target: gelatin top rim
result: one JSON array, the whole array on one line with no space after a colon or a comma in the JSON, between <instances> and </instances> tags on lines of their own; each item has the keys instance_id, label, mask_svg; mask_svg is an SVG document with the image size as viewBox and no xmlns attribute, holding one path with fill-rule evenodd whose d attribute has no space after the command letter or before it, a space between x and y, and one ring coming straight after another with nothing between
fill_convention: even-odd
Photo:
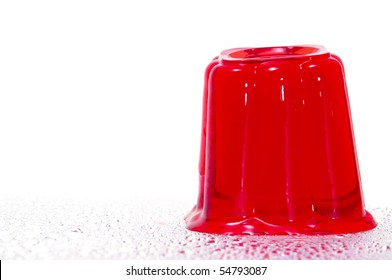
<instances>
[{"instance_id":1,"label":"gelatin top rim","mask_svg":"<svg viewBox=\"0 0 392 280\"><path fill-rule=\"evenodd\" d=\"M272 47L250 48L238 48L230 49L222 51L220 55L220 59L224 62L250 63L255 62L260 62L272 60L285 59L296 59L313 57L320 56L324 56L329 54L324 46L316 45L300 45L296 46L284 46Z\"/></svg>"}]
</instances>

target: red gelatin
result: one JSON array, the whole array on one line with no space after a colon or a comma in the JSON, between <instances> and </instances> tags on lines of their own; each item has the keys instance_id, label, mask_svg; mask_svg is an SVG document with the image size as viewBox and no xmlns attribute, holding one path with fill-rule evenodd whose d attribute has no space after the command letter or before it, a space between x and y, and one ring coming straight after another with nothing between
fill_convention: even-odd
<instances>
[{"instance_id":1,"label":"red gelatin","mask_svg":"<svg viewBox=\"0 0 392 280\"><path fill-rule=\"evenodd\" d=\"M337 234L364 231L377 227L373 217L365 210L364 205L342 60L319 46L294 46L290 47L246 48L225 50L207 66L205 81L200 162L200 194L196 205L186 218L186 227L191 230L210 233L230 234Z\"/></svg>"}]
</instances>

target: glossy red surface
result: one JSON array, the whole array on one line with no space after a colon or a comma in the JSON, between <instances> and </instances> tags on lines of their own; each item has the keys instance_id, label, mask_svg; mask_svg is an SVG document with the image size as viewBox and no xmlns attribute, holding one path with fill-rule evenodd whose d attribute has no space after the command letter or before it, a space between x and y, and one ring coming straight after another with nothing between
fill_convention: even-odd
<instances>
[{"instance_id":1,"label":"glossy red surface","mask_svg":"<svg viewBox=\"0 0 392 280\"><path fill-rule=\"evenodd\" d=\"M370 214L365 211L362 192L343 66L340 59L319 46L296 46L290 47L252 48L233 49L224 51L207 66L205 78L200 165L200 190L197 204L186 218L187 229L201 232L231 234L331 234L357 232L374 228L376 223Z\"/></svg>"}]
</instances>

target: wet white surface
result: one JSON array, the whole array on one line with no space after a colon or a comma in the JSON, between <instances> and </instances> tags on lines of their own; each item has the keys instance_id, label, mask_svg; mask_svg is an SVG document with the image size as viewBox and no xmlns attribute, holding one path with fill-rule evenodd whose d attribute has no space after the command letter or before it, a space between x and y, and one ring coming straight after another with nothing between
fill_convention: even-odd
<instances>
[{"instance_id":1,"label":"wet white surface","mask_svg":"<svg viewBox=\"0 0 392 280\"><path fill-rule=\"evenodd\" d=\"M274 259L392 259L392 208L368 208L379 224L376 229L366 232L344 235L314 236L230 236L214 235L191 232L184 228L183 217L192 207L189 201L159 199L115 200L97 201L77 199L45 198L36 199L28 198L1 198L0 203L0 259Z\"/></svg>"}]
</instances>

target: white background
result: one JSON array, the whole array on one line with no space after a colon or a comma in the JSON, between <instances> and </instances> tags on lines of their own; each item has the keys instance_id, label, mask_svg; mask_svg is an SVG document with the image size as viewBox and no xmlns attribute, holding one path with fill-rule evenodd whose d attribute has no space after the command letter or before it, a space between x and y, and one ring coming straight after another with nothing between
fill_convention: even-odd
<instances>
[{"instance_id":1,"label":"white background","mask_svg":"<svg viewBox=\"0 0 392 280\"><path fill-rule=\"evenodd\" d=\"M141 260L123 261L124 260L108 261L86 260L80 261L42 261L12 261L4 262L2 274L5 280L36 279L56 279L60 280L79 279L94 279L99 280L116 279L123 280L136 278L127 274L127 269L143 269L143 267L149 267L152 269L179 269L182 265L189 274L191 269L210 269L211 276L202 275L204 276L139 276L138 279L203 279L207 280L212 279L286 279L295 275L304 280L314 280L316 275L318 280L329 280L339 275L339 279L348 279L352 278L371 279L378 272L378 279L389 279L388 272L390 262L380 261L364 261L354 260L338 261L334 260L324 261L303 260L299 261L287 260L272 261L268 260L237 260L233 261L223 260L209 260L173 261L159 260L155 261ZM228 267L234 267L258 267L262 266L267 267L264 276L252 275L241 276L235 275L220 275L220 266L224 270Z\"/></svg>"},{"instance_id":2,"label":"white background","mask_svg":"<svg viewBox=\"0 0 392 280\"><path fill-rule=\"evenodd\" d=\"M0 181L1 195L44 195L59 194L73 196L188 196L196 199L198 183L198 164L203 78L205 66L222 50L235 47L245 47L306 44L320 44L341 57L345 66L366 205L377 206L390 206L392 202L392 136L391 131L392 109L390 31L392 23L388 1L375 0L371 1L245 1L115 1L84 0L50 1L1 1L0 3Z\"/></svg>"}]
</instances>

